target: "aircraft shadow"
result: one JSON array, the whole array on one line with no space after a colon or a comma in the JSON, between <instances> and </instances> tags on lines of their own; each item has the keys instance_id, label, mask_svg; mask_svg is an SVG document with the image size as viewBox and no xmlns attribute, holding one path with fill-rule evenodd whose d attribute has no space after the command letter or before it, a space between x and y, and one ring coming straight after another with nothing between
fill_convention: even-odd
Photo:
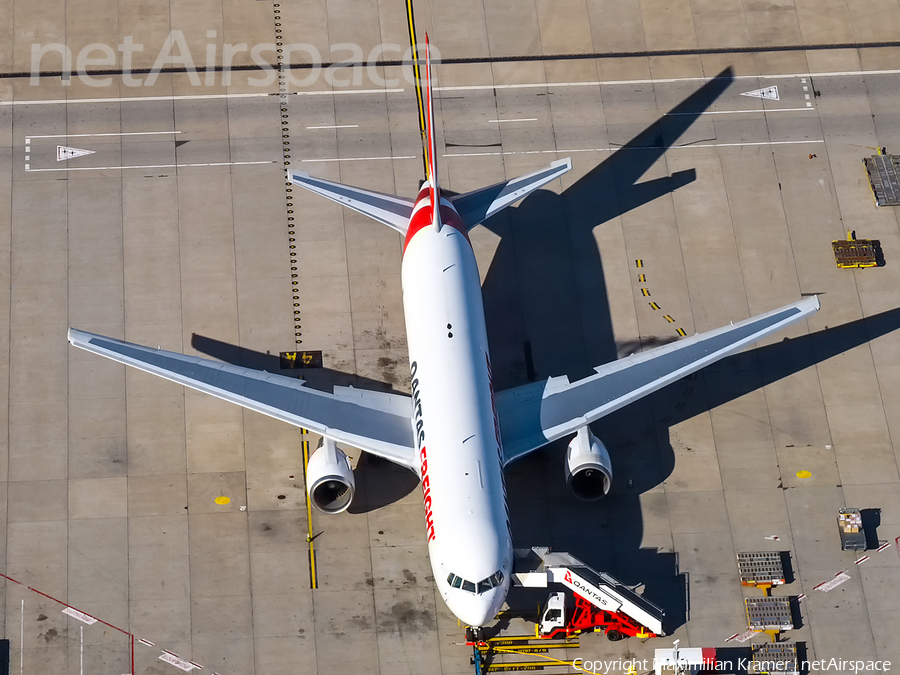
<instances>
[{"instance_id":1,"label":"aircraft shadow","mask_svg":"<svg viewBox=\"0 0 900 675\"><path fill-rule=\"evenodd\" d=\"M728 67L558 195L542 189L483 225L501 238L483 285L486 319L497 389L505 389L553 375L567 374L572 381L593 373L593 367L617 359L621 350L614 337L601 256L593 233L596 227L696 180L694 169L642 182L637 182L735 80ZM616 574L624 583L644 583L646 596L666 609L669 632L687 618L686 576L679 574L675 554L641 548L644 533L640 494L660 484L671 472L675 457L666 436L652 429L628 450L628 463L639 457L641 468L629 490L617 490L605 500L588 504L577 502L563 482L563 443L556 443L510 468L507 476L515 546L551 545L557 550L570 552L595 568ZM615 419L629 428L650 418L651 402L636 402ZM594 430L613 452L619 436L609 436L606 423ZM615 453L614 469L621 472L622 453ZM513 593L509 601L516 604L518 593Z\"/></svg>"},{"instance_id":2,"label":"aircraft shadow","mask_svg":"<svg viewBox=\"0 0 900 675\"><path fill-rule=\"evenodd\" d=\"M592 430L610 449L616 476L610 496L594 503L578 502L565 487L563 457L566 442L557 442L511 466L507 474L515 547L548 546L571 553L593 567L613 574L626 584L643 585L646 597L665 609L667 633L686 623L690 614L689 578L678 569L677 553L671 550L665 494L649 494L673 473L675 457L669 438L670 427L899 328L900 309L808 335L736 354L596 422ZM560 195L541 190L486 224L501 240L483 286L489 338L498 390L565 373L573 380L593 373L593 367L617 358L601 256L592 233L596 226L695 180L693 170L642 183L636 182L734 79L727 69L637 136ZM526 592L509 595L515 609L533 607L532 596Z\"/></svg>"}]
</instances>

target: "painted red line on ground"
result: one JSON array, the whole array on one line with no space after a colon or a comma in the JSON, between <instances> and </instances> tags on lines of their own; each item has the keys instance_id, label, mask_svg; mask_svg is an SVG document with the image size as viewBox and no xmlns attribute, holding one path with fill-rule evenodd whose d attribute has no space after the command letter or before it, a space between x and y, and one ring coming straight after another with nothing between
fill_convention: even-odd
<instances>
[{"instance_id":1,"label":"painted red line on ground","mask_svg":"<svg viewBox=\"0 0 900 675\"><path fill-rule=\"evenodd\" d=\"M155 643L148 641L150 640L142 639L143 638L139 639L139 642L148 646L155 646Z\"/></svg>"},{"instance_id":2,"label":"painted red line on ground","mask_svg":"<svg viewBox=\"0 0 900 675\"><path fill-rule=\"evenodd\" d=\"M890 546L889 542L885 542L885 543L880 546L880 547L876 549L876 552L880 552L884 550Z\"/></svg>"},{"instance_id":3,"label":"painted red line on ground","mask_svg":"<svg viewBox=\"0 0 900 675\"><path fill-rule=\"evenodd\" d=\"M161 651L177 658L181 658L178 655L168 650L164 649Z\"/></svg>"},{"instance_id":4,"label":"painted red line on ground","mask_svg":"<svg viewBox=\"0 0 900 675\"><path fill-rule=\"evenodd\" d=\"M199 669L203 669L203 666L199 664L192 661L189 661L187 662Z\"/></svg>"},{"instance_id":5,"label":"painted red line on ground","mask_svg":"<svg viewBox=\"0 0 900 675\"><path fill-rule=\"evenodd\" d=\"M88 616L91 616L66 603L38 590L24 584L4 574L0 574L0 577L12 582L53 601L68 608L72 609ZM125 630L98 618L97 621L126 635L131 636L133 635Z\"/></svg>"},{"instance_id":6,"label":"painted red line on ground","mask_svg":"<svg viewBox=\"0 0 900 675\"><path fill-rule=\"evenodd\" d=\"M806 594L801 594L797 596L797 600L800 601L802 601L806 596Z\"/></svg>"},{"instance_id":7,"label":"painted red line on ground","mask_svg":"<svg viewBox=\"0 0 900 675\"><path fill-rule=\"evenodd\" d=\"M855 564L858 565L864 562L870 558L871 557L867 555L855 561Z\"/></svg>"},{"instance_id":8,"label":"painted red line on ground","mask_svg":"<svg viewBox=\"0 0 900 675\"><path fill-rule=\"evenodd\" d=\"M725 642L728 642L733 640L741 634L737 633L725 639Z\"/></svg>"}]
</instances>

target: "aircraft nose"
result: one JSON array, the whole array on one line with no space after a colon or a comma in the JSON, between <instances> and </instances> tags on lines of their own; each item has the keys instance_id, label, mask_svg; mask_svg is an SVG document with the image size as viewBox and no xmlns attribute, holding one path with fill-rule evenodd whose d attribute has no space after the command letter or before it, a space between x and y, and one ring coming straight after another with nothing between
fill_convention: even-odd
<instances>
[{"instance_id":1,"label":"aircraft nose","mask_svg":"<svg viewBox=\"0 0 900 675\"><path fill-rule=\"evenodd\" d=\"M503 587L478 595L471 595L454 598L452 602L448 602L448 606L456 617L465 624L474 627L484 627L494 620L505 598Z\"/></svg>"}]
</instances>

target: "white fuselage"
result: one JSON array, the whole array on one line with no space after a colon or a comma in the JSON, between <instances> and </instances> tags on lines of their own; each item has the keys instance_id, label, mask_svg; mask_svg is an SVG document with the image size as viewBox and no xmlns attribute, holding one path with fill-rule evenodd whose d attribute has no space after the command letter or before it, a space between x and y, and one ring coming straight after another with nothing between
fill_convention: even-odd
<instances>
[{"instance_id":1,"label":"white fuselage","mask_svg":"<svg viewBox=\"0 0 900 675\"><path fill-rule=\"evenodd\" d=\"M403 297L410 359L414 413L413 420L423 494L430 560L437 585L450 610L467 625L481 626L495 618L508 593L513 557L506 502L499 429L494 411L489 355L479 274L472 249L466 236L448 222L456 214L450 212L439 232L431 223L410 234L402 262ZM413 223L425 214L413 214Z\"/></svg>"}]
</instances>

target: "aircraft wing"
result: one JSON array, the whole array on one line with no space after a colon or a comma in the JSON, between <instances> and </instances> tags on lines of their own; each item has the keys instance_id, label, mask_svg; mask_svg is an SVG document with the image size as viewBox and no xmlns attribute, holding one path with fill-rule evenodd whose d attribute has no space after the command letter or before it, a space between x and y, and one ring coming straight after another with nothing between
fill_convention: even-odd
<instances>
[{"instance_id":1,"label":"aircraft wing","mask_svg":"<svg viewBox=\"0 0 900 675\"><path fill-rule=\"evenodd\" d=\"M408 409L396 403L375 405L361 397L337 396L307 388L302 381L276 374L235 366L220 362L147 347L69 328L68 339L72 345L286 422L416 470L414 437Z\"/></svg>"},{"instance_id":2,"label":"aircraft wing","mask_svg":"<svg viewBox=\"0 0 900 675\"><path fill-rule=\"evenodd\" d=\"M552 162L548 167L523 176L470 192L454 196L450 199L466 226L471 229L492 215L523 198L530 193L564 174L572 168L571 157Z\"/></svg>"},{"instance_id":3,"label":"aircraft wing","mask_svg":"<svg viewBox=\"0 0 900 675\"><path fill-rule=\"evenodd\" d=\"M297 185L370 217L392 228L405 235L414 204L410 199L350 186L322 179L311 177L307 172L289 171L287 176L291 182Z\"/></svg>"},{"instance_id":4,"label":"aircraft wing","mask_svg":"<svg viewBox=\"0 0 900 675\"><path fill-rule=\"evenodd\" d=\"M679 379L815 313L819 308L818 297L812 297L764 314L627 357L595 368L596 374L571 383L563 376L515 388L499 393L496 398L505 458L507 464L604 416L666 386Z\"/></svg>"}]
</instances>

